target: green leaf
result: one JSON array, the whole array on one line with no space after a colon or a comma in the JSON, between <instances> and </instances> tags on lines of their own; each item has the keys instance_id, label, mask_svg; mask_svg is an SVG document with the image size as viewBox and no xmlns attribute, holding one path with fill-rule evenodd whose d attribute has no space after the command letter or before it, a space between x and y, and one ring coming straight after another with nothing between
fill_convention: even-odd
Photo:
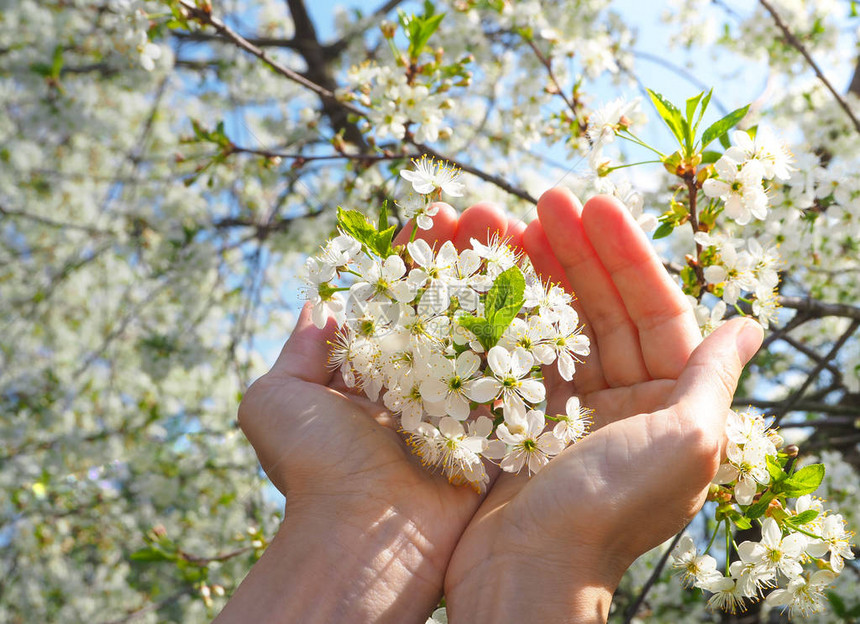
<instances>
[{"instance_id":1,"label":"green leaf","mask_svg":"<svg viewBox=\"0 0 860 624\"><path fill-rule=\"evenodd\" d=\"M713 87L704 97L701 104L698 117L694 125L693 129L693 133L696 133L703 117L709 104L713 91Z\"/></svg>"},{"instance_id":2,"label":"green leaf","mask_svg":"<svg viewBox=\"0 0 860 624\"><path fill-rule=\"evenodd\" d=\"M361 212L354 210L345 210L338 206L337 220L338 225L342 230L352 236L368 249L376 252L377 231L374 227Z\"/></svg>"},{"instance_id":3,"label":"green leaf","mask_svg":"<svg viewBox=\"0 0 860 624\"><path fill-rule=\"evenodd\" d=\"M491 342L493 337L492 325L483 317L475 317L467 315L463 315L456 320L459 324L474 334L486 351L493 347L496 342Z\"/></svg>"},{"instance_id":4,"label":"green leaf","mask_svg":"<svg viewBox=\"0 0 860 624\"><path fill-rule=\"evenodd\" d=\"M506 329L521 310L524 302L525 280L521 270L517 267L512 267L499 275L487 294L485 301L485 314L491 329L492 340L489 349L496 344Z\"/></svg>"},{"instance_id":5,"label":"green leaf","mask_svg":"<svg viewBox=\"0 0 860 624\"><path fill-rule=\"evenodd\" d=\"M727 134L727 132L738 124L747 114L750 104L733 111L710 126L704 132L702 138L702 149L715 140Z\"/></svg>"},{"instance_id":6,"label":"green leaf","mask_svg":"<svg viewBox=\"0 0 860 624\"><path fill-rule=\"evenodd\" d=\"M771 501L775 498L775 494L771 492L765 492L757 502L747 508L744 515L748 518L755 519L761 517L766 511Z\"/></svg>"},{"instance_id":7,"label":"green leaf","mask_svg":"<svg viewBox=\"0 0 860 624\"><path fill-rule=\"evenodd\" d=\"M685 140L685 144L689 153L692 153L692 149L695 125L693 120L697 107L705 92L700 92L699 94L686 100L686 118L682 119L682 123L684 131Z\"/></svg>"},{"instance_id":8,"label":"green leaf","mask_svg":"<svg viewBox=\"0 0 860 624\"><path fill-rule=\"evenodd\" d=\"M524 302L525 280L521 270L514 266L505 271L498 276L486 296L485 303L485 313L488 321L493 322L495 315L504 308L518 306L517 313Z\"/></svg>"},{"instance_id":9,"label":"green leaf","mask_svg":"<svg viewBox=\"0 0 860 624\"><path fill-rule=\"evenodd\" d=\"M652 240L657 240L669 236L673 232L674 228L672 224L668 222L664 222L658 227L652 236Z\"/></svg>"},{"instance_id":10,"label":"green leaf","mask_svg":"<svg viewBox=\"0 0 860 624\"><path fill-rule=\"evenodd\" d=\"M442 20L445 16L445 12L422 19L416 36L410 43L410 57L416 60L426 46L430 38L439 27Z\"/></svg>"},{"instance_id":11,"label":"green leaf","mask_svg":"<svg viewBox=\"0 0 860 624\"><path fill-rule=\"evenodd\" d=\"M45 78L56 80L60 78L61 73L64 62L63 55L63 48L60 44L54 48L51 63L32 63L29 67L31 71Z\"/></svg>"},{"instance_id":12,"label":"green leaf","mask_svg":"<svg viewBox=\"0 0 860 624\"><path fill-rule=\"evenodd\" d=\"M513 320L519 313L522 309L522 300L521 302L504 307L498 310L495 314L492 321L493 335L493 346L496 344Z\"/></svg>"},{"instance_id":13,"label":"green leaf","mask_svg":"<svg viewBox=\"0 0 860 624\"><path fill-rule=\"evenodd\" d=\"M435 8L425 6L425 14L422 16L408 15L401 10L398 13L399 20L409 41L408 52L410 59L416 60L426 46L430 38L439 27L446 13L434 14Z\"/></svg>"},{"instance_id":14,"label":"green leaf","mask_svg":"<svg viewBox=\"0 0 860 624\"><path fill-rule=\"evenodd\" d=\"M781 464L773 456L767 455L766 460L767 468L771 478L772 482L777 483L784 480L787 476L783 469Z\"/></svg>"},{"instance_id":15,"label":"green leaf","mask_svg":"<svg viewBox=\"0 0 860 624\"><path fill-rule=\"evenodd\" d=\"M722 156L722 153L717 151L711 150L707 150L702 152L702 163L700 164L706 165L714 163Z\"/></svg>"},{"instance_id":16,"label":"green leaf","mask_svg":"<svg viewBox=\"0 0 860 624\"><path fill-rule=\"evenodd\" d=\"M820 486L825 474L825 468L823 464L811 464L797 471L782 483L782 488L786 495L790 497L797 497L812 493Z\"/></svg>"},{"instance_id":17,"label":"green leaf","mask_svg":"<svg viewBox=\"0 0 860 624\"><path fill-rule=\"evenodd\" d=\"M662 95L647 89L646 89L656 110L681 145L684 145L685 134L680 110L662 96Z\"/></svg>"},{"instance_id":18,"label":"green leaf","mask_svg":"<svg viewBox=\"0 0 860 624\"><path fill-rule=\"evenodd\" d=\"M678 167L683 159L683 155L679 149L671 154L662 157L661 160L665 169L670 173L674 175L677 171Z\"/></svg>"},{"instance_id":19,"label":"green leaf","mask_svg":"<svg viewBox=\"0 0 860 624\"><path fill-rule=\"evenodd\" d=\"M389 225L388 220L389 212L388 205L388 201L386 198L382 203L379 209L378 218L378 223L377 228L379 232L383 232L388 229Z\"/></svg>"},{"instance_id":20,"label":"green leaf","mask_svg":"<svg viewBox=\"0 0 860 624\"><path fill-rule=\"evenodd\" d=\"M145 562L170 561L174 558L162 550L150 547L146 547L130 554L129 558L133 561Z\"/></svg>"},{"instance_id":21,"label":"green leaf","mask_svg":"<svg viewBox=\"0 0 860 624\"><path fill-rule=\"evenodd\" d=\"M50 77L55 78L59 78L61 73L62 68L64 63L63 54L63 48L61 45L57 45L54 50L51 67L51 72Z\"/></svg>"},{"instance_id":22,"label":"green leaf","mask_svg":"<svg viewBox=\"0 0 860 624\"><path fill-rule=\"evenodd\" d=\"M732 518L733 522L739 529L746 530L752 528L752 524L749 519L743 516L739 516L736 518Z\"/></svg>"},{"instance_id":23,"label":"green leaf","mask_svg":"<svg viewBox=\"0 0 860 624\"><path fill-rule=\"evenodd\" d=\"M470 331L477 334L473 328L479 328L488 323L487 322L486 318L467 315L464 315L457 318L457 322L462 326Z\"/></svg>"},{"instance_id":24,"label":"green leaf","mask_svg":"<svg viewBox=\"0 0 860 624\"><path fill-rule=\"evenodd\" d=\"M397 227L393 225L376 234L375 244L375 249L381 257L386 258L393 254L392 243L396 228Z\"/></svg>"},{"instance_id":25,"label":"green leaf","mask_svg":"<svg viewBox=\"0 0 860 624\"><path fill-rule=\"evenodd\" d=\"M687 99L686 102L686 117L691 126L693 122L693 117L696 111L698 105L704 94L704 90L697 95Z\"/></svg>"},{"instance_id":26,"label":"green leaf","mask_svg":"<svg viewBox=\"0 0 860 624\"><path fill-rule=\"evenodd\" d=\"M721 146L725 149L729 149L731 147L731 143L728 137L727 133L719 137L719 142Z\"/></svg>"},{"instance_id":27,"label":"green leaf","mask_svg":"<svg viewBox=\"0 0 860 624\"><path fill-rule=\"evenodd\" d=\"M805 524L814 520L819 514L818 510L813 509L809 509L788 519L788 522L796 526Z\"/></svg>"}]
</instances>

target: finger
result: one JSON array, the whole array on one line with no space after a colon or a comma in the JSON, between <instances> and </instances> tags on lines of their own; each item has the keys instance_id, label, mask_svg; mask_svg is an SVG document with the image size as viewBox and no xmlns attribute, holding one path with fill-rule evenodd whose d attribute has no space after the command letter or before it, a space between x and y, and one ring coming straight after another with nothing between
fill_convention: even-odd
<instances>
[{"instance_id":1,"label":"finger","mask_svg":"<svg viewBox=\"0 0 860 624\"><path fill-rule=\"evenodd\" d=\"M521 220L512 218L508 218L507 223L506 230L504 235L509 245L515 249L519 253L524 252L523 238L526 228L526 224Z\"/></svg>"},{"instance_id":2,"label":"finger","mask_svg":"<svg viewBox=\"0 0 860 624\"><path fill-rule=\"evenodd\" d=\"M328 360L330 347L329 342L334 339L337 326L335 319L329 316L326 326L322 329L317 328L311 320L312 305L309 301L302 309L294 329L282 350L270 373L271 374L299 379L316 384L325 385L331 381L332 371L328 365Z\"/></svg>"},{"instance_id":3,"label":"finger","mask_svg":"<svg viewBox=\"0 0 860 624\"><path fill-rule=\"evenodd\" d=\"M626 308L609 275L591 244L583 226L581 215L582 210L578 201L567 189L556 187L544 193L538 201L538 214L548 241L578 299L579 305L591 324L594 333L596 349L599 353L604 378L610 386L622 386L647 381L649 374L642 357L637 329L628 315Z\"/></svg>"},{"instance_id":4,"label":"finger","mask_svg":"<svg viewBox=\"0 0 860 624\"><path fill-rule=\"evenodd\" d=\"M582 220L586 234L605 269L609 274L627 310L628 315L637 328L644 362L652 378L675 379L682 371L690 355L702 338L691 307L679 286L666 271L645 234L633 218L628 209L615 199L607 196L598 196L589 200L583 209Z\"/></svg>"},{"instance_id":5,"label":"finger","mask_svg":"<svg viewBox=\"0 0 860 624\"><path fill-rule=\"evenodd\" d=\"M471 248L471 238L475 238L481 243L486 244L495 236L504 238L507 227L507 218L499 208L488 202L479 202L466 209L460 217L457 226L457 231L453 238L454 245L459 250Z\"/></svg>"},{"instance_id":6,"label":"finger","mask_svg":"<svg viewBox=\"0 0 860 624\"><path fill-rule=\"evenodd\" d=\"M523 245L538 275L546 282L559 284L570 293L571 289L563 268L553 252L539 219L535 219L528 226L523 236ZM598 349L595 347L586 358L584 363L577 366L574 379L578 393L588 393L609 387L603 376ZM572 304L579 315L580 321L584 326L584 332L588 337L592 345L596 345L595 338L587 316L575 299Z\"/></svg>"},{"instance_id":7,"label":"finger","mask_svg":"<svg viewBox=\"0 0 860 624\"><path fill-rule=\"evenodd\" d=\"M743 368L755 354L762 342L763 330L759 324L749 319L733 319L720 327L706 338L693 352L677 381L675 390L670 397L669 405L677 404L687 411L696 413L698 417L722 418L730 406Z\"/></svg>"},{"instance_id":8,"label":"finger","mask_svg":"<svg viewBox=\"0 0 860 624\"><path fill-rule=\"evenodd\" d=\"M452 240L457 228L458 216L456 210L448 204L443 202L436 202L435 204L439 209L437 213L433 218L433 226L428 230L423 230L419 228L416 233L416 239L422 239L432 246L437 242L440 244L448 240ZM394 245L402 245L408 243L412 234L413 228L413 221L411 218L392 241Z\"/></svg>"}]
</instances>

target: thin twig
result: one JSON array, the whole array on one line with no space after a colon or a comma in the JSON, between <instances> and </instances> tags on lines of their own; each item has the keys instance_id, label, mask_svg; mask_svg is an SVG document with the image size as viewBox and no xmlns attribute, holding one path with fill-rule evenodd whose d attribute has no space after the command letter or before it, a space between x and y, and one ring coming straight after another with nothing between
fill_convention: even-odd
<instances>
[{"instance_id":1,"label":"thin twig","mask_svg":"<svg viewBox=\"0 0 860 624\"><path fill-rule=\"evenodd\" d=\"M809 298L779 296L778 301L782 307L794 309L800 312L806 312L815 317L819 317L833 316L850 318L856 320L860 320L860 307L846 304L830 303L823 302Z\"/></svg>"},{"instance_id":2,"label":"thin twig","mask_svg":"<svg viewBox=\"0 0 860 624\"><path fill-rule=\"evenodd\" d=\"M209 557L202 557L193 555L183 551L179 551L178 554L183 560L196 565L206 565L213 562L222 562L236 557L249 552L255 550L255 546L245 546L222 554Z\"/></svg>"},{"instance_id":3,"label":"thin twig","mask_svg":"<svg viewBox=\"0 0 860 624\"><path fill-rule=\"evenodd\" d=\"M547 71L549 77L555 87L557 94L561 96L567 106L573 114L579 125L581 133L585 131L587 126L579 117L575 104L571 99L567 97L552 68L552 61L543 54L534 42L532 38L528 37L525 40L535 54L538 59Z\"/></svg>"},{"instance_id":4,"label":"thin twig","mask_svg":"<svg viewBox=\"0 0 860 624\"><path fill-rule=\"evenodd\" d=\"M501 178L487 173L470 165L441 154L428 146L414 141L409 141L424 153L438 160L446 161L459 168L497 186L503 190L532 204L537 204L537 199L526 191L510 184Z\"/></svg>"},{"instance_id":5,"label":"thin twig","mask_svg":"<svg viewBox=\"0 0 860 624\"><path fill-rule=\"evenodd\" d=\"M811 412L824 413L842 416L852 416L860 418L860 410L856 407L805 400L796 402L790 411L795 412ZM732 407L754 407L764 409L775 409L783 406L784 400L779 401L765 400L748 397L737 397L733 400ZM810 422L794 426L816 426L814 420ZM781 427L790 426L783 424Z\"/></svg>"},{"instance_id":6,"label":"thin twig","mask_svg":"<svg viewBox=\"0 0 860 624\"><path fill-rule=\"evenodd\" d=\"M338 100L333 92L317 84L274 60L263 50L252 44L217 18L190 3L189 0L178 0L179 4L185 9L192 18L213 28L240 48L259 58L277 73L301 85L325 99L333 101L346 110L363 118L367 117L366 112L348 102ZM463 170L497 186L503 190L533 204L537 204L537 199L527 192L510 184L498 177L444 155L423 144L419 143L410 137L407 141L428 155L440 160L449 162Z\"/></svg>"},{"instance_id":7,"label":"thin twig","mask_svg":"<svg viewBox=\"0 0 860 624\"><path fill-rule=\"evenodd\" d=\"M781 335L781 340L795 349L810 359L814 362L819 363L823 361L821 356L816 351L789 335ZM824 361L825 366L833 375L838 376L841 380L841 372L838 367L828 362Z\"/></svg>"},{"instance_id":8,"label":"thin twig","mask_svg":"<svg viewBox=\"0 0 860 624\"><path fill-rule=\"evenodd\" d=\"M809 374L801 387L783 402L782 406L775 410L774 414L774 425L778 426L785 414L792 410L802 397L804 393L815 380L824 368L826 363L834 358L839 351L851 337L860 325L860 319L856 319L851 324L847 330L843 333L830 350L814 368Z\"/></svg>"},{"instance_id":9,"label":"thin twig","mask_svg":"<svg viewBox=\"0 0 860 624\"><path fill-rule=\"evenodd\" d=\"M104 624L125 624L151 612L159 609L175 602L187 594L191 593L192 589L187 587L165 598L160 601L151 603L132 612L121 618L112 620Z\"/></svg>"},{"instance_id":10,"label":"thin twig","mask_svg":"<svg viewBox=\"0 0 860 624\"><path fill-rule=\"evenodd\" d=\"M854 418L830 418L813 421L794 422L788 423L783 422L780 426L781 429L792 428L804 428L823 429L828 428L845 429L849 427L859 428L858 423L860 417ZM856 408L853 410L856 415Z\"/></svg>"},{"instance_id":11,"label":"thin twig","mask_svg":"<svg viewBox=\"0 0 860 624\"><path fill-rule=\"evenodd\" d=\"M197 7L187 0L178 0L179 5L183 7L193 19L212 27L221 35L238 47L255 56L264 62L275 71L283 76L315 93L322 98L337 101L333 92L309 80L297 72L287 67L270 57L266 51L253 44L247 39L240 35L218 18L213 16L208 12ZM366 117L366 113L348 102L338 101L339 105L346 110L362 117Z\"/></svg>"},{"instance_id":12,"label":"thin twig","mask_svg":"<svg viewBox=\"0 0 860 624\"><path fill-rule=\"evenodd\" d=\"M860 122L846 101L842 96L832 85L823 73L803 44L794 34L785 23L768 0L759 0L760 3L771 16L779 29L781 30L787 43L799 51L816 75L830 92L851 120L857 132L860 133Z\"/></svg>"},{"instance_id":13,"label":"thin twig","mask_svg":"<svg viewBox=\"0 0 860 624\"><path fill-rule=\"evenodd\" d=\"M83 224L57 220L35 214L27 211L7 208L0 204L0 215L7 217L17 217L59 229L70 229L83 231L98 236L112 235L112 232Z\"/></svg>"},{"instance_id":14,"label":"thin twig","mask_svg":"<svg viewBox=\"0 0 860 624\"><path fill-rule=\"evenodd\" d=\"M664 553L640 591L634 603L625 611L624 624L630 624L635 617L647 594L658 579L667 562L670 555L684 534L684 530L681 530L674 538L669 546Z\"/></svg>"},{"instance_id":15,"label":"thin twig","mask_svg":"<svg viewBox=\"0 0 860 624\"><path fill-rule=\"evenodd\" d=\"M249 148L233 145L231 149L232 153L242 153L262 156L268 158L276 158L289 159L304 162L308 162L324 160L337 160L341 159L372 162L401 159L418 158L420 154L387 153L377 154L349 153L338 152L331 154L322 154L318 155L297 153L288 153L271 150L255 148Z\"/></svg>"}]
</instances>

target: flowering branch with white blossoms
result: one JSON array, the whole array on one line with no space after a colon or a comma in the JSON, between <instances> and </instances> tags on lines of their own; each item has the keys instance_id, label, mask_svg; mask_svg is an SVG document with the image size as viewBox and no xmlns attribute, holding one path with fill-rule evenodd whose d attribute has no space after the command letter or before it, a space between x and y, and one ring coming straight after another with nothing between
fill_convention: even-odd
<instances>
[{"instance_id":1,"label":"flowering branch with white blossoms","mask_svg":"<svg viewBox=\"0 0 860 624\"><path fill-rule=\"evenodd\" d=\"M853 533L847 530L842 516L825 509L822 501L811 496L821 483L825 472L824 464L812 464L793 471L792 466L797 455L796 447L779 448L784 442L775 429L770 429L761 415L749 411L739 414L731 411L727 424L728 442L725 461L714 478L708 500L716 503L715 516L717 525L705 552L701 554L690 536L683 537L673 552L674 567L682 571L684 584L710 591L709 605L734 613L765 596L771 606L786 608L791 615L808 615L821 609L824 603L824 591L843 570L844 560L855 558L850 543ZM754 522L761 527L761 540L735 544L732 538L732 524L740 529L750 529ZM718 571L716 558L708 554L721 527L725 530L725 571ZM803 565L812 562L817 571L806 571ZM738 559L732 563L729 553L737 552Z\"/></svg>"},{"instance_id":2,"label":"flowering branch with white blossoms","mask_svg":"<svg viewBox=\"0 0 860 624\"><path fill-rule=\"evenodd\" d=\"M653 238L668 237L677 227L690 223L696 253L686 255L686 264L679 272L684 291L689 297L704 335L719 327L730 305L740 315L754 315L765 328L776 319L780 263L775 244L745 235L742 230L767 217L769 196L775 186L790 179L791 154L769 128L731 131L747 114L749 105L731 112L698 134L698 129L712 95L704 92L687 100L684 113L659 94L649 91L653 105L678 143L678 149L668 155L648 145L631 131L636 103L613 102L591 116L589 132L593 145L590 161L599 178L627 165L612 166L603 156L602 148L618 137L655 152L666 171L678 178L668 210L660 216ZM792 614L808 615L824 606L824 591L843 569L845 559L854 558L843 516L827 511L820 500L811 498L824 477L824 465L816 464L793 470L797 447L780 448L784 442L776 431L768 428L763 417L749 411L740 415L732 411L727 421L727 459L715 476L708 500L715 503L715 531L703 554L689 536L681 539L673 552L674 566L682 570L684 583L710 592L709 605L733 613L766 596L769 605L786 608ZM718 572L716 559L709 554L721 527L725 535L725 570ZM755 523L761 528L761 540L733 543L733 529L751 529ZM719 300L709 308L701 302L706 292ZM708 148L716 141L724 147L723 153ZM804 563L814 563L817 571L804 571ZM732 562L731 552L737 553L737 561Z\"/></svg>"},{"instance_id":3,"label":"flowering branch with white blossoms","mask_svg":"<svg viewBox=\"0 0 860 624\"><path fill-rule=\"evenodd\" d=\"M433 222L429 199L441 193L457 196L462 190L455 171L424 159L416 162L417 171L402 171L420 198L411 240L404 246L391 246L395 227L388 225L387 206L380 211L378 227L357 210L338 210L338 234L305 266L306 297L314 303L313 320L322 328L331 314L340 326L329 357L348 387L360 388L372 401L380 400L396 416L410 446L428 467L440 469L452 483L467 483L479 491L490 481L483 460L498 461L502 470L517 473L526 468L531 475L587 432L590 411L582 407L576 397L567 401L564 414L547 414L544 409L546 394L541 366L555 365L561 378L571 381L576 366L591 350L571 302L573 297L560 286L542 282L526 258L498 238L485 244L472 238L471 248L458 251L449 240L436 249L414 236L419 228L429 229ZM350 281L349 285L336 286L338 277Z\"/></svg>"},{"instance_id":4,"label":"flowering branch with white blossoms","mask_svg":"<svg viewBox=\"0 0 860 624\"><path fill-rule=\"evenodd\" d=\"M659 94L649 90L653 105L677 142L678 149L668 154L649 145L631 130L637 112L637 102L616 101L595 112L590 119L589 135L593 141L589 161L599 180L619 168L657 162L680 181L672 186L673 195L668 208L656 222L644 215L636 217L645 229L655 228L653 239L665 238L681 225L689 224L694 233L695 253L686 255L686 265L679 271L684 291L695 300L696 315L704 334L720 325L729 305L740 315L753 315L765 328L775 321L778 307L779 259L775 244L737 238L737 230L767 216L769 195L774 186L790 179L791 153L769 128L753 128L748 131L731 131L747 114L749 106L739 108L716 121L699 134L700 125L711 99L712 92L701 93L687 100L684 112ZM603 148L617 137L649 150L659 158L646 162L613 166L603 155ZM700 304L707 292L721 300L710 308ZM716 141L725 149L722 154L711 147Z\"/></svg>"},{"instance_id":5,"label":"flowering branch with white blossoms","mask_svg":"<svg viewBox=\"0 0 860 624\"><path fill-rule=\"evenodd\" d=\"M396 67L369 61L351 68L348 74L349 87L338 91L338 97L345 102L359 102L367 111L362 130L372 134L371 142L389 137L399 140L409 137L418 143L432 143L452 135L452 130L445 122L445 111L453 108L453 102L447 93L451 88L469 86L472 74L465 68L472 60L469 54L451 63L443 63L442 50L428 50L428 42L440 25L446 13L436 13L432 3L425 3L422 15L409 15L402 11L398 13L398 24L387 22L381 23L381 31L396 62ZM395 39L399 24L408 43L406 51L399 49Z\"/></svg>"}]
</instances>

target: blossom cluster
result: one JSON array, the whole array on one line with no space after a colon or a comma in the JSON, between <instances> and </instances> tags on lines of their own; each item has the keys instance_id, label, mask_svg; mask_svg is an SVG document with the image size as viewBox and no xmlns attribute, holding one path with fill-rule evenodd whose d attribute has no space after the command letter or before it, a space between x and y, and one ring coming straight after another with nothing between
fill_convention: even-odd
<instances>
[{"instance_id":1,"label":"blossom cluster","mask_svg":"<svg viewBox=\"0 0 860 624\"><path fill-rule=\"evenodd\" d=\"M775 321L778 307L778 294L780 257L772 240L765 236L758 238L735 238L719 232L697 231L693 237L702 250L700 255L705 283L721 300L713 309L707 323L702 326L705 333L717 326L725 311L725 305L737 307L740 299L750 304L752 313L765 328ZM785 182L791 179L793 155L769 127L761 126L753 137L746 131L730 132L732 143L713 165L715 175L703 181L702 190L705 196L722 202L723 214L740 226L747 226L752 219L765 220L768 215L770 184L774 182Z\"/></svg>"},{"instance_id":2,"label":"blossom cluster","mask_svg":"<svg viewBox=\"0 0 860 624\"><path fill-rule=\"evenodd\" d=\"M704 264L703 275L706 282L721 299L712 309L707 321L700 324L705 334L709 333L721 324L727 306L736 306L740 300L751 301L752 313L766 329L775 320L778 307L778 294L780 258L775 245L763 246L759 240L752 238L744 240L723 235L698 232L693 238L702 247Z\"/></svg>"},{"instance_id":3,"label":"blossom cluster","mask_svg":"<svg viewBox=\"0 0 860 624\"><path fill-rule=\"evenodd\" d=\"M747 131L735 131L731 133L734 145L728 148L714 165L717 175L706 180L702 186L703 193L709 197L722 199L725 203L725 214L739 225L747 225L753 217L762 221L767 215L768 198L764 182L775 179L785 181L790 180L792 155L785 146L768 127L761 127L753 139Z\"/></svg>"},{"instance_id":4,"label":"blossom cluster","mask_svg":"<svg viewBox=\"0 0 860 624\"><path fill-rule=\"evenodd\" d=\"M786 608L791 615L799 614L807 616L824 606L824 591L844 569L844 560L855 558L850 543L853 534L847 530L843 516L825 509L822 500L811 497L825 476L822 464L806 466L790 474L786 470L788 455L777 450L784 442L775 430L768 427L763 417L749 411L741 414L731 412L728 419L726 460L714 477L709 499L717 502L718 527L723 523L727 532L726 567L724 572L717 570L717 560L706 552L701 555L692 537L683 536L673 552L673 566L681 571L684 584L700 588L711 593L709 605L732 613L746 608L747 601L755 602L765 596L769 606ZM730 521L740 528L750 528L755 521L761 528L761 540L749 540L735 546L737 560L732 562L728 556ZM810 572L803 569L806 562L814 562L817 571Z\"/></svg>"},{"instance_id":5,"label":"blossom cluster","mask_svg":"<svg viewBox=\"0 0 860 624\"><path fill-rule=\"evenodd\" d=\"M407 126L411 127L417 142L436 142L441 135L450 136L452 131L444 122L444 111L454 106L452 100L443 92L433 92L424 84L414 82L410 84L402 71L368 62L350 69L346 76L351 87L339 93L343 99L356 101L366 108L369 121L377 139L389 138L404 139Z\"/></svg>"},{"instance_id":6,"label":"blossom cluster","mask_svg":"<svg viewBox=\"0 0 860 624\"><path fill-rule=\"evenodd\" d=\"M307 298L314 303L313 320L321 328L332 315L339 326L329 359L348 387L360 388L372 401L380 400L396 416L409 444L428 466L440 468L451 481L482 489L489 479L483 460L496 460L504 471L536 473L553 457L586 434L590 414L575 397L567 401L564 414L548 414L541 408L547 398L541 367L554 365L563 379L572 380L576 365L589 353L589 342L571 305L572 297L561 286L543 283L526 258L498 238L485 243L472 239L470 249L457 250L450 240L434 248L422 238L391 248L392 227L379 231L358 211L339 211L339 234L307 261L304 274ZM401 172L425 201L444 190L457 194L459 184L449 168L444 176L431 160L417 162L417 171ZM423 210L412 231L432 223L431 211ZM338 277L350 280L349 286L336 286Z\"/></svg>"},{"instance_id":7,"label":"blossom cluster","mask_svg":"<svg viewBox=\"0 0 860 624\"><path fill-rule=\"evenodd\" d=\"M162 48L151 41L149 37L150 22L146 5L140 0L110 0L110 7L113 12L126 18L122 23L121 32L118 42L118 48L124 51L133 52L139 56L139 61L142 68L147 71L155 70L156 62L162 57Z\"/></svg>"}]
</instances>

